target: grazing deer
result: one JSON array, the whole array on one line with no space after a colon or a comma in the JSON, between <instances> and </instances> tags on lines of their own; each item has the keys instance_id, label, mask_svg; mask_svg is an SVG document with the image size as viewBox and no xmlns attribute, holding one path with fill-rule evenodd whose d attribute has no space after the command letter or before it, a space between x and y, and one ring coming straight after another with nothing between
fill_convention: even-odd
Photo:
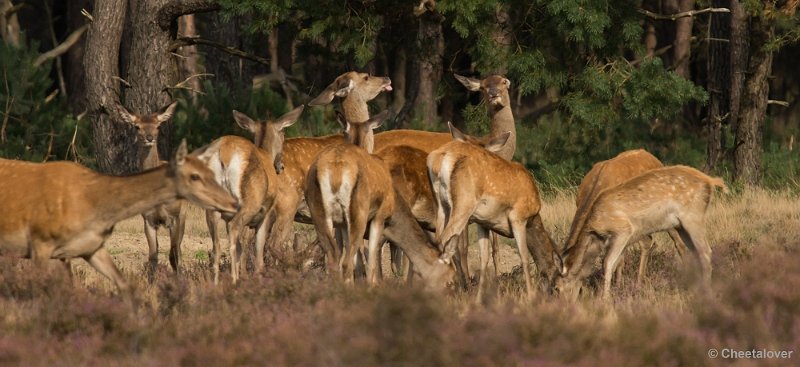
<instances>
[{"instance_id":1,"label":"grazing deer","mask_svg":"<svg viewBox=\"0 0 800 367\"><path fill-rule=\"evenodd\" d=\"M370 284L376 284L379 280L379 256L385 222L394 210L395 194L387 167L381 160L370 155L373 148L372 130L380 126L388 115L388 110L366 121L358 123L346 120L345 139L349 144L334 145L320 152L310 169L305 193L313 222L325 250L329 269L334 268L336 262L340 262L342 275L347 283L353 283L353 275L354 257L368 227L368 242L367 279ZM341 246L336 243L335 237L343 239ZM335 236L335 231L339 231L341 235Z\"/></svg>"},{"instance_id":2,"label":"grazing deer","mask_svg":"<svg viewBox=\"0 0 800 367\"><path fill-rule=\"evenodd\" d=\"M165 227L169 230L170 238L170 244L169 261L171 266L176 273L180 273L181 245L185 227L185 214L183 202L179 200L157 207L153 210L142 214L144 222L144 230L149 249L149 276L152 281L158 261L158 243L157 232L160 227ZM130 112L121 106L120 110L124 121L135 127L139 161L136 170L140 172L168 163L159 159L157 145L160 124L170 120L178 103L173 102L155 113L144 115L138 115Z\"/></svg>"},{"instance_id":3,"label":"grazing deer","mask_svg":"<svg viewBox=\"0 0 800 367\"><path fill-rule=\"evenodd\" d=\"M626 245L654 232L676 229L683 241L699 263L705 286L710 284L711 268L710 258L711 250L705 239L705 215L716 186L727 192L723 179L710 177L693 168L684 166L672 166L648 171L624 183L603 191L593 202L581 226L575 230L579 234L574 246L567 248L562 256L553 256L559 264L560 276L555 279L554 290L569 297L577 297L581 288L581 282L592 270L595 259L604 249L606 253L603 266L604 275L603 296L608 298L613 273L617 262Z\"/></svg>"},{"instance_id":4,"label":"grazing deer","mask_svg":"<svg viewBox=\"0 0 800 367\"><path fill-rule=\"evenodd\" d=\"M453 141L430 153L427 164L430 179L437 202L437 218L436 223L438 242L444 246L441 261L449 262L455 250L452 239L465 230L469 222L478 223L478 240L481 250L481 274L485 274L488 264L488 231L492 230L506 237L512 237L516 240L529 296L533 294L529 268L529 249L542 274L549 276L556 269L550 253L557 254L550 236L545 230L539 213L541 206L538 189L533 177L521 164L507 161L493 153L505 146L510 133L502 134L491 138L477 139L464 134L450 124Z\"/></svg>"},{"instance_id":5,"label":"grazing deer","mask_svg":"<svg viewBox=\"0 0 800 367\"><path fill-rule=\"evenodd\" d=\"M277 178L281 193L276 197L273 213L267 218L269 233L268 246L275 249L287 240L291 231L293 220L311 225L311 217L304 195L308 170L320 151L329 146L345 142L342 134L320 137L302 137L286 139L283 144L282 162L285 169ZM349 121L365 121L369 119L367 102L373 99L383 91L392 91L390 78L371 76L365 73L348 72L339 76L307 105L317 106L331 103L335 97L341 98L342 108L345 118ZM266 141L273 141L275 134L280 134L280 139L283 139L282 130L275 131L262 127Z\"/></svg>"},{"instance_id":6,"label":"grazing deer","mask_svg":"<svg viewBox=\"0 0 800 367\"><path fill-rule=\"evenodd\" d=\"M511 82L505 77L498 75L492 75L481 80L454 74L455 78L469 90L482 92L490 119L490 136L494 137L509 131L510 137L497 153L502 158L509 161L513 158L516 144L516 131L509 93ZM375 139L376 149L392 146L408 146L429 153L452 140L451 134L413 130L407 130L397 129L376 134ZM458 269L463 281L469 276L468 259L468 242L467 233L465 230L463 237L459 240L458 249L459 258ZM497 263L494 255L497 247L497 236L492 234L492 250L495 272L497 271Z\"/></svg>"},{"instance_id":7,"label":"grazing deer","mask_svg":"<svg viewBox=\"0 0 800 367\"><path fill-rule=\"evenodd\" d=\"M241 207L235 214L220 215L212 211L206 211L206 217L212 241L214 256L213 266L215 283L219 282L219 269L221 253L216 226L217 218L221 216L227 223L230 247L232 280L236 282L239 277L239 270L244 263L242 256L242 233L246 226L256 230L255 244L256 248L256 269L263 269L263 252L268 230L265 219L274 207L275 200L280 191L280 184L276 170L284 167L280 161L282 136L276 140L262 140L262 144L268 144L267 149L258 148L245 138L234 136L224 136L209 144L199 156L214 173L218 183L239 200ZM295 122L303 110L302 106L287 113L272 123L263 124L270 130L281 130ZM234 110L234 117L241 125L250 126L252 120Z\"/></svg>"},{"instance_id":8,"label":"grazing deer","mask_svg":"<svg viewBox=\"0 0 800 367\"><path fill-rule=\"evenodd\" d=\"M215 182L213 173L193 155L187 155L185 140L169 164L125 177L105 176L70 162L32 163L0 159L0 211L7 214L0 217L0 252L15 254L33 259L35 263L41 264L48 259L84 258L95 269L113 281L121 292L127 291L128 285L114 264L104 245L117 222L179 199L186 199L203 207L232 213L238 209L237 201Z\"/></svg>"},{"instance_id":9,"label":"grazing deer","mask_svg":"<svg viewBox=\"0 0 800 367\"><path fill-rule=\"evenodd\" d=\"M602 191L616 186L647 171L663 167L662 163L653 155L642 149L624 151L611 159L596 163L585 176L581 182L577 192L576 203L577 208L567 240L563 248L568 248L574 246L579 235L578 229L582 228L591 205ZM636 284L641 284L645 273L650 250L655 246L655 240L649 235L649 245L642 243ZM679 255L683 255L683 246L678 233L671 228L668 232L674 243ZM623 257L618 261L617 274L617 279L621 278Z\"/></svg>"}]
</instances>

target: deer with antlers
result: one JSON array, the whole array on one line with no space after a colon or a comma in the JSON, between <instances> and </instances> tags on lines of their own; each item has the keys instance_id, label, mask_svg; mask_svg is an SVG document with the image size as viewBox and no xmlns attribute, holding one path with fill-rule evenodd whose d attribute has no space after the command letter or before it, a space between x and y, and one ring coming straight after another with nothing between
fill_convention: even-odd
<instances>
[{"instance_id":1,"label":"deer with antlers","mask_svg":"<svg viewBox=\"0 0 800 367\"><path fill-rule=\"evenodd\" d=\"M533 285L531 281L528 256L532 253L541 273L549 278L556 267L550 254L557 254L553 242L544 228L540 215L541 203L537 186L533 177L521 164L507 161L493 153L505 146L510 133L482 139L477 139L464 134L450 124L453 141L432 152L428 157L427 165L430 179L437 202L437 215L436 224L438 241L443 247L442 262L449 262L456 249L452 239L464 231L469 222L478 223L478 240L481 250L481 273L485 273L488 266L488 231L492 230L506 237L513 237L517 243L529 296L533 295Z\"/></svg>"},{"instance_id":2,"label":"deer with antlers","mask_svg":"<svg viewBox=\"0 0 800 367\"><path fill-rule=\"evenodd\" d=\"M711 268L710 258L711 250L705 239L704 216L717 186L727 192L723 179L710 177L693 168L684 166L673 166L650 170L623 183L600 193L589 208L581 225L573 230L578 233L575 245L565 249L562 256L554 256L560 272L554 283L554 290L568 297L576 298L582 287L581 281L592 271L595 258L604 250L606 254L603 263L604 282L602 293L605 299L609 297L612 275L622 252L629 243L655 232L676 229L683 242L690 250L699 264L704 284L710 284Z\"/></svg>"},{"instance_id":3,"label":"deer with antlers","mask_svg":"<svg viewBox=\"0 0 800 367\"><path fill-rule=\"evenodd\" d=\"M105 176L70 162L32 163L0 159L0 211L7 214L0 217L0 251L5 254L14 254L33 259L35 263L41 264L48 259L66 259L81 257L99 272L113 281L121 292L126 292L128 285L114 264L104 245L115 224L119 221L180 199L186 199L206 208L232 213L238 209L238 202L215 182L213 173L193 154L188 155L184 140L169 164L124 177Z\"/></svg>"},{"instance_id":4,"label":"deer with antlers","mask_svg":"<svg viewBox=\"0 0 800 367\"><path fill-rule=\"evenodd\" d=\"M596 163L583 179L579 186L576 198L576 211L568 237L563 248L568 248L574 246L579 234L577 229L582 227L586 219L589 209L594 201L602 191L616 186L647 171L663 167L662 163L653 155L642 149L624 151L611 159ZM636 283L638 286L643 280L650 252L655 245L655 240L649 235L649 245L639 241L641 250ZM683 246L678 234L673 228L667 231L674 243L679 255L683 255ZM621 276L623 257L621 257L616 268L618 281Z\"/></svg>"},{"instance_id":5,"label":"deer with antlers","mask_svg":"<svg viewBox=\"0 0 800 367\"><path fill-rule=\"evenodd\" d=\"M281 131L295 122L303 111L303 105L271 122L258 123L238 111L233 112L235 121L248 130L256 125L264 127L264 134L255 136L260 146L255 145L246 139L236 136L227 136L217 139L206 147L199 156L214 173L218 183L239 200L241 207L235 214L230 214L207 211L206 217L212 241L214 256L213 264L215 284L219 282L219 269L221 253L217 231L217 221L220 217L227 222L230 247L232 278L235 283L238 279L240 268L244 263L242 256L242 233L246 226L255 230L256 270L264 269L263 252L269 229L266 222L269 213L274 210L276 199L282 191L278 173L283 171L282 155L283 137Z\"/></svg>"},{"instance_id":6,"label":"deer with antlers","mask_svg":"<svg viewBox=\"0 0 800 367\"><path fill-rule=\"evenodd\" d=\"M180 273L181 245L184 233L186 216L183 203L179 200L168 204L159 206L153 210L142 214L144 222L144 230L149 250L149 276L152 281L158 260L158 243L157 232L160 227L167 227L170 237L170 244L169 261L171 266L176 273ZM154 168L167 163L159 158L157 146L160 126L171 119L178 102L173 102L154 113L143 115L135 114L120 106L121 115L124 121L132 125L136 130L136 137L139 160L137 170L139 172Z\"/></svg>"},{"instance_id":7,"label":"deer with antlers","mask_svg":"<svg viewBox=\"0 0 800 367\"><path fill-rule=\"evenodd\" d=\"M396 198L390 175L384 163L379 159L370 155L373 149L373 141L372 130L380 126L388 115L388 110L370 119L357 123L345 119L345 138L348 143L331 146L320 153L310 168L305 193L313 222L326 253L329 271L336 268L336 264L340 262L341 274L347 283L353 283L354 256L368 228L367 282L375 285L379 280L379 256L385 222L394 211ZM337 244L335 237L341 238L343 243ZM337 237L335 231L341 232Z\"/></svg>"}]
</instances>

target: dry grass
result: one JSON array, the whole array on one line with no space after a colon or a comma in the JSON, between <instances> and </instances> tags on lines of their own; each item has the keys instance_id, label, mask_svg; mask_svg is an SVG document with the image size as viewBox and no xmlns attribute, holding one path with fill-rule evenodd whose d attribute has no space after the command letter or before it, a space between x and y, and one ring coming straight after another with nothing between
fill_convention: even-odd
<instances>
[{"instance_id":1,"label":"dry grass","mask_svg":"<svg viewBox=\"0 0 800 367\"><path fill-rule=\"evenodd\" d=\"M712 294L697 294L683 277L669 241L662 238L653 256L647 283L637 289L630 280L635 270L632 261L628 262L626 280L615 288L612 304L590 297L572 303L543 294L528 302L521 297L519 278L504 276L495 295L477 304L473 292L434 296L414 287L403 287L390 280L379 288L346 287L316 271L274 270L264 275L251 275L235 286L226 281L214 287L204 260L194 260L192 252L209 248L202 211L192 209L186 236L192 251L183 251L188 270L182 278L174 278L166 267L160 267L156 282L148 285L143 274L144 245L139 222L136 218L120 224L110 247L135 287L135 307L131 307L110 291L110 283L85 266L79 266L76 286L64 279L63 269L35 275L27 262L0 259L0 364L5 365L143 365L299 365L303 366L374 365L652 365L679 366L744 364L797 365L798 354L789 360L731 360L707 357L709 348L793 350L800 342L800 227L800 204L794 194L757 191L715 199L709 212L707 236L713 248L714 279ZM542 216L559 244L565 236L574 210L574 194L565 192L547 197ZM516 256L509 254L507 272Z\"/></svg>"}]
</instances>

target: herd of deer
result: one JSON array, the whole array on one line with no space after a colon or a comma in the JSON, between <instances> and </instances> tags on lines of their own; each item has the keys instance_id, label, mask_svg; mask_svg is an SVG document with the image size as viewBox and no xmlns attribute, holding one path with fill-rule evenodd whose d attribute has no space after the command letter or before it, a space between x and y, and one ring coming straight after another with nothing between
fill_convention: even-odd
<instances>
[{"instance_id":1,"label":"herd of deer","mask_svg":"<svg viewBox=\"0 0 800 367\"><path fill-rule=\"evenodd\" d=\"M204 208L213 246L214 281L218 283L221 249L216 225L221 218L227 224L232 278L235 283L244 265L242 253L245 230L255 230L256 269L264 268L264 248L284 245L296 221L314 225L325 254L327 271L353 283L356 264L363 261L368 284L381 281L380 250L385 240L397 249L393 261L408 257L406 272L416 274L428 288L442 288L459 279L464 285L468 276L466 227L475 222L480 250L480 284L490 277L488 261L496 256L496 236L490 241L490 232L516 240L528 294L535 292L528 258L533 258L545 289L576 297L600 253L605 253L603 295L607 295L625 246L657 232L668 231L680 255L688 247L707 285L711 275L710 249L704 238L704 216L716 186L726 189L722 181L685 166L664 167L658 159L643 150L628 151L595 165L580 184L575 217L563 250L557 247L542 224L540 195L532 174L520 164L511 161L517 141L509 94L510 80L496 75L480 80L455 75L469 91L481 91L491 119L491 134L484 138L469 137L450 124L450 134L401 129L374 134L389 112L370 117L366 103L392 87L389 79L351 71L339 77L307 105L320 106L341 98L343 134L284 139L284 129L296 122L303 110L302 106L273 121L256 121L234 110L235 123L254 134L254 141L235 136L224 136L188 155L184 141L168 163L159 160L156 145L160 123L170 120L176 106L175 102L154 114L140 115L123 110L123 119L137 129L141 173L123 177L105 176L70 162L32 163L0 159L0 212L0 253L28 257L40 265L47 260L82 257L124 291L129 287L115 266L104 245L116 222L137 214L143 215L151 274L157 262L157 228L168 227L171 243L169 262L177 273L180 269L180 245L185 227L185 199ZM638 278L641 282L653 237L642 250Z\"/></svg>"}]
</instances>

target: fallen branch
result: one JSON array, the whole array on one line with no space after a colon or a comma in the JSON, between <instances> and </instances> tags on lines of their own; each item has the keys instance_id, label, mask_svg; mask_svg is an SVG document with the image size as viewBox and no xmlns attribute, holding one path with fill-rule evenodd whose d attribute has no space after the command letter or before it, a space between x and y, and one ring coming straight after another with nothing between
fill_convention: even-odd
<instances>
[{"instance_id":1,"label":"fallen branch","mask_svg":"<svg viewBox=\"0 0 800 367\"><path fill-rule=\"evenodd\" d=\"M180 47L192 45L204 45L214 47L232 55L238 56L270 67L270 63L268 59L247 53L243 51L232 47L226 46L220 43L196 37L180 37L171 43L170 47L170 51L175 51Z\"/></svg>"},{"instance_id":2,"label":"fallen branch","mask_svg":"<svg viewBox=\"0 0 800 367\"><path fill-rule=\"evenodd\" d=\"M768 100L768 105L778 105L784 107L789 107L790 103L786 101L776 100Z\"/></svg>"},{"instance_id":3,"label":"fallen branch","mask_svg":"<svg viewBox=\"0 0 800 367\"><path fill-rule=\"evenodd\" d=\"M730 9L726 8L705 8L707 9L694 10L677 13L669 15L665 15L652 12L647 10L641 9L637 10L641 13L650 18L658 20L670 20L674 21L680 18L689 17L705 13L731 13Z\"/></svg>"},{"instance_id":4,"label":"fallen branch","mask_svg":"<svg viewBox=\"0 0 800 367\"><path fill-rule=\"evenodd\" d=\"M74 45L78 42L80 38L88 29L89 25L88 24L79 28L69 35L66 40L54 48L40 55L34 62L34 66L40 66L45 62L49 60L57 57L65 53Z\"/></svg>"}]
</instances>

